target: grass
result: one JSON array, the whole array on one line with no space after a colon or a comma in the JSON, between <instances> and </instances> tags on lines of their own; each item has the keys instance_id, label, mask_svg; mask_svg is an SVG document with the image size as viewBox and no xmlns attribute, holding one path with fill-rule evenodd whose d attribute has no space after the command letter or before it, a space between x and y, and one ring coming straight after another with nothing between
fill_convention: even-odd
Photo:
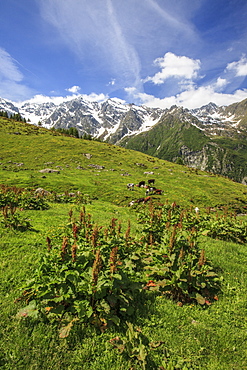
<instances>
[{"instance_id":1,"label":"grass","mask_svg":"<svg viewBox=\"0 0 247 370\"><path fill-rule=\"evenodd\" d=\"M157 187L163 189L164 194L156 199L162 203L175 201L182 206L191 207L212 207L220 212L219 207L226 206L233 210L244 212L246 203L246 187L224 178L164 161L104 143L88 141L62 136L52 136L50 132L43 129L2 119L0 123L1 139L1 183L9 186L38 187L57 192L79 190L89 195L91 202L85 205L87 212L91 213L94 221L100 225L107 226L113 217L121 220L124 231L130 219L132 233L138 232L135 209L128 206L129 201L145 195L145 189L135 188L134 192L126 190L126 182L138 182L143 179L155 178ZM30 219L32 230L17 232L0 227L0 306L1 310L0 333L0 367L5 370L68 369L109 369L113 370L142 369L140 364L114 348L110 341L117 336L126 340L126 328L123 324L118 328L111 327L103 333L97 331L94 327L75 325L69 338L59 339L57 323L49 324L30 318L19 320L15 316L22 304L14 301L20 296L22 286L32 275L39 262L39 258L46 250L46 237L54 235L67 223L69 210L73 209L74 214L79 213L81 205L50 203L50 208L43 211L23 211L24 215ZM247 369L247 299L246 274L247 250L245 245L216 240L201 235L200 244L222 277L222 292L219 296L219 300L207 307L190 304L181 307L161 295L155 298L151 292L146 300L138 304L133 322L135 327L151 345L152 350L148 345L147 369L162 369L242 370ZM63 167L59 174L46 174L44 179L38 171L43 168L50 167L56 169L57 164ZM102 171L88 166L90 164L97 164L105 167ZM83 153L91 153L91 160L87 159ZM12 162L25 164L19 167ZM16 131L21 132L21 136L12 133ZM78 165L87 169L83 170L77 169ZM150 175L144 175L147 171L155 173ZM121 176L127 172L131 176ZM55 162L46 166L46 162ZM146 167L135 164L140 163Z\"/></svg>"}]
</instances>

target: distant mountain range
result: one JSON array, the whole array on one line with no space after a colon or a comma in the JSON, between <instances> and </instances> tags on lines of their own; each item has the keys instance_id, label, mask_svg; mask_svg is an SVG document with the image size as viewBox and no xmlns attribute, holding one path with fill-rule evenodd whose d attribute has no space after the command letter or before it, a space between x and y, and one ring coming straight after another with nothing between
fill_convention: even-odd
<instances>
[{"instance_id":1,"label":"distant mountain range","mask_svg":"<svg viewBox=\"0 0 247 370\"><path fill-rule=\"evenodd\" d=\"M220 107L212 103L196 109L189 110L182 107L173 106L167 109L153 108L124 103L121 99L109 99L103 102L94 102L85 100L81 95L69 101L66 101L58 105L50 102L40 104L27 102L21 105L0 98L0 110L6 111L10 114L20 113L22 117L34 124L39 124L49 128L65 128L76 127L81 137L85 133L111 143L146 153L153 156L187 165L194 168L205 170L223 175L247 185L247 100L227 106Z\"/></svg>"}]
</instances>

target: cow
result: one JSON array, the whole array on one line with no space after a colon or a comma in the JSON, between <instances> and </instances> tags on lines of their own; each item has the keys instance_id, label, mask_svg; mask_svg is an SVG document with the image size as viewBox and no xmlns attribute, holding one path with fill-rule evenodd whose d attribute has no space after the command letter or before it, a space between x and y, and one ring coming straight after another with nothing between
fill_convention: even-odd
<instances>
[{"instance_id":1,"label":"cow","mask_svg":"<svg viewBox=\"0 0 247 370\"><path fill-rule=\"evenodd\" d=\"M133 183L128 183L127 185L127 189L130 190L134 190L134 188L135 184Z\"/></svg>"},{"instance_id":2,"label":"cow","mask_svg":"<svg viewBox=\"0 0 247 370\"><path fill-rule=\"evenodd\" d=\"M147 195L156 191L156 188L154 187L148 187L146 191L146 195Z\"/></svg>"},{"instance_id":3,"label":"cow","mask_svg":"<svg viewBox=\"0 0 247 370\"><path fill-rule=\"evenodd\" d=\"M149 179L148 182L149 186L151 184L153 184L155 183L155 179Z\"/></svg>"},{"instance_id":4,"label":"cow","mask_svg":"<svg viewBox=\"0 0 247 370\"><path fill-rule=\"evenodd\" d=\"M135 203L139 204L140 203L141 203L146 199L144 198L140 198L136 200Z\"/></svg>"},{"instance_id":5,"label":"cow","mask_svg":"<svg viewBox=\"0 0 247 370\"><path fill-rule=\"evenodd\" d=\"M155 189L154 192L156 194L161 195L163 191L160 189Z\"/></svg>"},{"instance_id":6,"label":"cow","mask_svg":"<svg viewBox=\"0 0 247 370\"><path fill-rule=\"evenodd\" d=\"M129 206L133 206L136 202L138 204L143 202L145 198L138 198L140 199L132 200L129 204Z\"/></svg>"},{"instance_id":7,"label":"cow","mask_svg":"<svg viewBox=\"0 0 247 370\"><path fill-rule=\"evenodd\" d=\"M151 200L152 199L149 195L148 197L144 198L143 202L144 204Z\"/></svg>"},{"instance_id":8,"label":"cow","mask_svg":"<svg viewBox=\"0 0 247 370\"><path fill-rule=\"evenodd\" d=\"M145 181L140 181L139 184L136 185L139 187L144 187L145 185Z\"/></svg>"},{"instance_id":9,"label":"cow","mask_svg":"<svg viewBox=\"0 0 247 370\"><path fill-rule=\"evenodd\" d=\"M129 204L129 206L133 206L134 204L138 204L142 203L144 204L148 202L150 199L151 201L151 197L149 196L145 198L143 198L145 197L134 200L132 200Z\"/></svg>"}]
</instances>

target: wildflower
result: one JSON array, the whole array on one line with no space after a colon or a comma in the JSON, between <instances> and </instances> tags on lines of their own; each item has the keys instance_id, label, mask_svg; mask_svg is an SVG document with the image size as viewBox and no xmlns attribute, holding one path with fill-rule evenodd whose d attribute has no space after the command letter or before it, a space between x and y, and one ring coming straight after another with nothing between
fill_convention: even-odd
<instances>
[{"instance_id":1,"label":"wildflower","mask_svg":"<svg viewBox=\"0 0 247 370\"><path fill-rule=\"evenodd\" d=\"M176 226L174 226L172 234L170 238L169 248L171 252L172 251L176 240Z\"/></svg>"},{"instance_id":2,"label":"wildflower","mask_svg":"<svg viewBox=\"0 0 247 370\"><path fill-rule=\"evenodd\" d=\"M69 217L70 221L71 221L73 213L72 208L69 212Z\"/></svg>"},{"instance_id":3,"label":"wildflower","mask_svg":"<svg viewBox=\"0 0 247 370\"><path fill-rule=\"evenodd\" d=\"M125 234L125 238L126 242L128 242L130 235L130 222L128 219L128 226Z\"/></svg>"},{"instance_id":4,"label":"wildflower","mask_svg":"<svg viewBox=\"0 0 247 370\"><path fill-rule=\"evenodd\" d=\"M74 222L72 228L74 239L77 240L77 234L79 230L79 228Z\"/></svg>"},{"instance_id":5,"label":"wildflower","mask_svg":"<svg viewBox=\"0 0 247 370\"><path fill-rule=\"evenodd\" d=\"M99 229L97 225L96 225L93 230L92 237L92 242L94 250L96 249L94 248L96 248L99 235Z\"/></svg>"},{"instance_id":6,"label":"wildflower","mask_svg":"<svg viewBox=\"0 0 247 370\"><path fill-rule=\"evenodd\" d=\"M118 247L113 247L110 254L110 273L113 274L117 271L117 267L118 261L117 262L118 257L117 253L118 251Z\"/></svg>"},{"instance_id":7,"label":"wildflower","mask_svg":"<svg viewBox=\"0 0 247 370\"><path fill-rule=\"evenodd\" d=\"M68 239L69 238L65 237L63 238L63 242L61 250L61 257L63 261L64 259L64 257L67 252L68 243Z\"/></svg>"},{"instance_id":8,"label":"wildflower","mask_svg":"<svg viewBox=\"0 0 247 370\"><path fill-rule=\"evenodd\" d=\"M72 246L71 250L72 254L72 262L75 262L76 260L76 258L77 246L75 242Z\"/></svg>"},{"instance_id":9,"label":"wildflower","mask_svg":"<svg viewBox=\"0 0 247 370\"><path fill-rule=\"evenodd\" d=\"M51 240L47 235L46 242L47 240L48 251L52 250L51 249Z\"/></svg>"},{"instance_id":10,"label":"wildflower","mask_svg":"<svg viewBox=\"0 0 247 370\"><path fill-rule=\"evenodd\" d=\"M205 252L203 248L201 251L200 257L198 263L198 267L200 267L204 265L206 261L205 254Z\"/></svg>"},{"instance_id":11,"label":"wildflower","mask_svg":"<svg viewBox=\"0 0 247 370\"><path fill-rule=\"evenodd\" d=\"M102 261L100 253L100 252L99 248L96 252L95 260L93 264L92 275L93 284L96 285L98 280L98 276L102 266Z\"/></svg>"}]
</instances>

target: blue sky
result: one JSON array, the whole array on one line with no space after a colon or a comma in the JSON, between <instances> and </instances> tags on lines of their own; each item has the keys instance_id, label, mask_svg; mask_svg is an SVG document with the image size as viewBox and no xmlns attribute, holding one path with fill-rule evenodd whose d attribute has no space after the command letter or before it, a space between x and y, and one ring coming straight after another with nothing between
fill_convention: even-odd
<instances>
[{"instance_id":1,"label":"blue sky","mask_svg":"<svg viewBox=\"0 0 247 370\"><path fill-rule=\"evenodd\" d=\"M17 102L28 100L37 101L70 99L79 94L94 100L116 97L132 103L165 108L175 104L190 108L199 107L212 101L219 105L227 105L247 98L247 0L78 0L2 0L0 16L0 97Z\"/></svg>"}]
</instances>

